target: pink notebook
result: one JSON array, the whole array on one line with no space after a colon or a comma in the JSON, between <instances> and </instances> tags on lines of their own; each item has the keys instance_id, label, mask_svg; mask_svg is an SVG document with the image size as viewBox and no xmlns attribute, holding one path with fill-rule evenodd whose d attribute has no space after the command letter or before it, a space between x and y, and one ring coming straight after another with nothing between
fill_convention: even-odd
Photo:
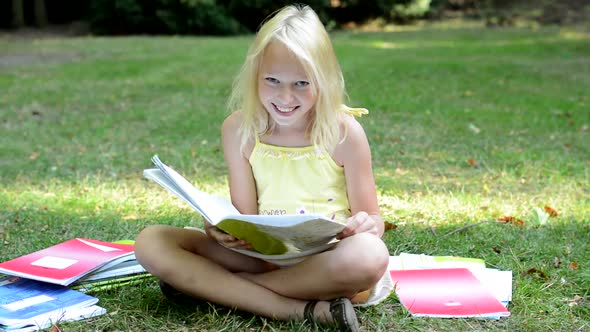
<instances>
[{"instance_id":1,"label":"pink notebook","mask_svg":"<svg viewBox=\"0 0 590 332\"><path fill-rule=\"evenodd\" d=\"M420 317L463 318L469 317L492 318L508 317L510 313L503 304L494 297L468 269L462 268L452 268L450 269L393 270L389 271L395 286L395 292L402 304L410 311L413 316Z\"/></svg>"},{"instance_id":2,"label":"pink notebook","mask_svg":"<svg viewBox=\"0 0 590 332\"><path fill-rule=\"evenodd\" d=\"M98 241L97 240L76 238L5 262L0 263L0 273L62 285L68 285L85 276L100 269L105 269L135 258L133 245Z\"/></svg>"}]
</instances>

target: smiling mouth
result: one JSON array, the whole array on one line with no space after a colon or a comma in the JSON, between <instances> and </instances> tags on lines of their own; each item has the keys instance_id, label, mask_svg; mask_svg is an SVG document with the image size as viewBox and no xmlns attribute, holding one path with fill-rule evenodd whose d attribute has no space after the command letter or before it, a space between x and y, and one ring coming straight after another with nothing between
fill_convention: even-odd
<instances>
[{"instance_id":1,"label":"smiling mouth","mask_svg":"<svg viewBox=\"0 0 590 332\"><path fill-rule=\"evenodd\" d=\"M275 109L276 110L281 113L290 113L298 109L298 106L292 107L281 107L273 103L274 104L272 104Z\"/></svg>"}]
</instances>

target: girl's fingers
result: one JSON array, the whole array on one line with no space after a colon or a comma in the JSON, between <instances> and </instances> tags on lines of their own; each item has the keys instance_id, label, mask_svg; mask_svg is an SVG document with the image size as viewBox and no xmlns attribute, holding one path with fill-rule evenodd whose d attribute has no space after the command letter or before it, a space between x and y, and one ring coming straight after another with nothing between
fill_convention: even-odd
<instances>
[{"instance_id":1,"label":"girl's fingers","mask_svg":"<svg viewBox=\"0 0 590 332\"><path fill-rule=\"evenodd\" d=\"M233 241L229 241L223 242L224 245L230 248L239 249L252 249L251 245L246 242L247 241L235 239Z\"/></svg>"},{"instance_id":2,"label":"girl's fingers","mask_svg":"<svg viewBox=\"0 0 590 332\"><path fill-rule=\"evenodd\" d=\"M230 248L247 249L251 249L251 245L244 240L240 240L224 232L223 232L216 228L212 228L209 230L212 238L216 240L217 242L221 243L225 246Z\"/></svg>"},{"instance_id":3,"label":"girl's fingers","mask_svg":"<svg viewBox=\"0 0 590 332\"><path fill-rule=\"evenodd\" d=\"M338 236L339 240L340 239L356 234L364 232L376 233L376 223L366 212L362 211L349 218L347 222L346 227Z\"/></svg>"},{"instance_id":4,"label":"girl's fingers","mask_svg":"<svg viewBox=\"0 0 590 332\"><path fill-rule=\"evenodd\" d=\"M211 237L218 242L222 243L227 244L229 245L231 242L235 242L237 239L234 237L222 231L215 227L210 227L209 229L208 227L208 232Z\"/></svg>"}]
</instances>

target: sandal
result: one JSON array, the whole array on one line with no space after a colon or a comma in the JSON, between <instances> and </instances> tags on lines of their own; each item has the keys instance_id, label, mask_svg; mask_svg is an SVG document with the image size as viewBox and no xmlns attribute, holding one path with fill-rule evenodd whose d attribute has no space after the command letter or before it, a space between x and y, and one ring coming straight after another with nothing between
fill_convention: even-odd
<instances>
[{"instance_id":1,"label":"sandal","mask_svg":"<svg viewBox=\"0 0 590 332\"><path fill-rule=\"evenodd\" d=\"M330 302L330 312L335 323L339 330L340 331L348 332L349 331L353 332L360 331L359 323L353 306L351 302L348 298L338 298ZM308 322L315 323L313 316L314 309L318 301L309 301L304 308L304 317Z\"/></svg>"}]
</instances>

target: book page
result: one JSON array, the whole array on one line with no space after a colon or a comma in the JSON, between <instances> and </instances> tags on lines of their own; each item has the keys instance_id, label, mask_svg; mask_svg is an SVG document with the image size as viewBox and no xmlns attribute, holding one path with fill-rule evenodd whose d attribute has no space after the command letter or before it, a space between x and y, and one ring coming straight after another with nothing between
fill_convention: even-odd
<instances>
[{"instance_id":1,"label":"book page","mask_svg":"<svg viewBox=\"0 0 590 332\"><path fill-rule=\"evenodd\" d=\"M174 183L174 182L167 178L161 170L157 169L147 169L143 171L143 175L147 178L152 180L171 192L175 196L181 199L200 214L207 219L209 219L196 203L195 201L180 191L180 189Z\"/></svg>"},{"instance_id":2,"label":"book page","mask_svg":"<svg viewBox=\"0 0 590 332\"><path fill-rule=\"evenodd\" d=\"M484 286L494 294L494 295L500 302L505 303L512 301L512 271L502 271L494 269L490 269L486 268L472 272L478 280L480 280Z\"/></svg>"},{"instance_id":3,"label":"book page","mask_svg":"<svg viewBox=\"0 0 590 332\"><path fill-rule=\"evenodd\" d=\"M181 175L174 170L163 163L159 159L156 154L152 160L167 181L163 181L161 177L157 179L151 178L154 180L169 190L178 197L182 199L190 205L209 221L214 224L221 220L225 215L232 214L239 214L239 211L232 205L230 201L222 197L208 194L197 189L187 180ZM152 170L146 174L144 170L144 176L153 175L158 176L158 173Z\"/></svg>"},{"instance_id":4,"label":"book page","mask_svg":"<svg viewBox=\"0 0 590 332\"><path fill-rule=\"evenodd\" d=\"M304 251L327 243L334 239L335 235L344 229L345 225L319 216L309 215L284 215L280 216L258 215L237 215L229 216L217 225L219 228L239 238L247 241L253 245L256 250L264 254L283 254L289 251L293 252L300 251ZM266 248L275 239L283 243L285 247L282 252L277 248ZM273 239L264 239L265 234L273 238ZM260 241L264 242L258 246L257 245Z\"/></svg>"}]
</instances>

